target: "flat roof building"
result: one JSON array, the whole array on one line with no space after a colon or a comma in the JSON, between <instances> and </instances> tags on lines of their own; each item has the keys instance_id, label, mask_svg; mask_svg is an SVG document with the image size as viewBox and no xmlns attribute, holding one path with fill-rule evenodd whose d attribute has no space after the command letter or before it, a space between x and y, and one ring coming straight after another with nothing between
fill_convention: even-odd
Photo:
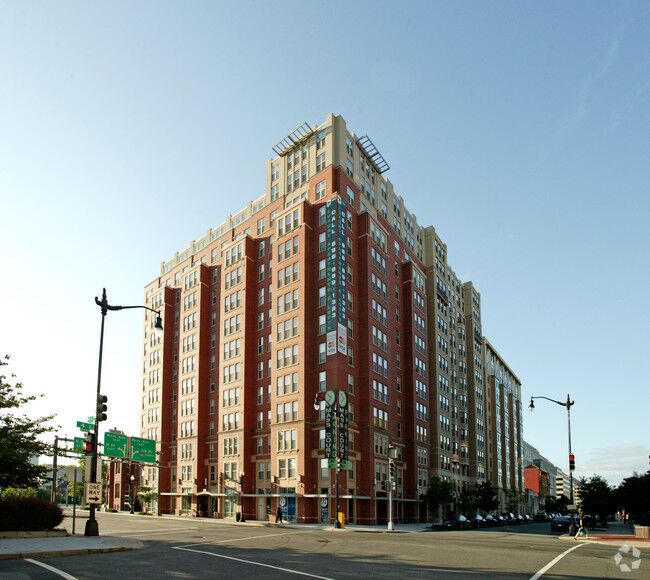
<instances>
[{"instance_id":1,"label":"flat roof building","mask_svg":"<svg viewBox=\"0 0 650 580\"><path fill-rule=\"evenodd\" d=\"M275 157L266 163L266 193L161 265L160 273L145 289L145 304L163 312L164 336L153 333L154 316L145 316L141 436L157 440L161 461L162 512L267 520L280 506L289 522L333 521L337 491L345 518L356 523L383 523L388 519L389 447L395 447L395 519L425 520L429 515L422 497L433 475L452 481L457 490L487 478L497 485L522 492L520 382L482 335L480 294L470 281L460 281L447 262L447 247L433 227L423 228L384 175L389 165L369 137L350 133L342 117L330 114L320 126L301 125L274 146ZM339 391L342 459L338 473L331 459L327 391ZM495 435L502 437L499 447L490 442ZM485 374L492 363L495 375Z\"/></svg>"}]
</instances>

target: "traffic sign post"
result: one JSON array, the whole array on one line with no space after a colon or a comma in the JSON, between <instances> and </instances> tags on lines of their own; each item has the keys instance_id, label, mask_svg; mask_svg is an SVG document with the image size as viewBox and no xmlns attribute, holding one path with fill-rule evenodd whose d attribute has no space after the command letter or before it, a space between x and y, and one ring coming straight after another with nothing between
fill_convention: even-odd
<instances>
[{"instance_id":1,"label":"traffic sign post","mask_svg":"<svg viewBox=\"0 0 650 580\"><path fill-rule=\"evenodd\" d=\"M130 460L146 463L154 463L156 460L156 441L154 440L135 437L130 437Z\"/></svg>"},{"instance_id":2,"label":"traffic sign post","mask_svg":"<svg viewBox=\"0 0 650 580\"><path fill-rule=\"evenodd\" d=\"M85 485L84 502L87 504L102 504L102 483L87 482Z\"/></svg>"}]
</instances>

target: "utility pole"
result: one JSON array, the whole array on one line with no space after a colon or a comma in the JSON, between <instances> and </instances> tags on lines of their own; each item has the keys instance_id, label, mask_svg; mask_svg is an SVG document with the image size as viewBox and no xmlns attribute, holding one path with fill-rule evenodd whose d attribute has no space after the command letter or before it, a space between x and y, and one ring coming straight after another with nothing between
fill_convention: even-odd
<instances>
[{"instance_id":1,"label":"utility pole","mask_svg":"<svg viewBox=\"0 0 650 580\"><path fill-rule=\"evenodd\" d=\"M58 435L55 435L54 443L53 460L52 486L51 489L51 502L56 504L56 498L57 476L57 469L58 439L59 441Z\"/></svg>"}]
</instances>

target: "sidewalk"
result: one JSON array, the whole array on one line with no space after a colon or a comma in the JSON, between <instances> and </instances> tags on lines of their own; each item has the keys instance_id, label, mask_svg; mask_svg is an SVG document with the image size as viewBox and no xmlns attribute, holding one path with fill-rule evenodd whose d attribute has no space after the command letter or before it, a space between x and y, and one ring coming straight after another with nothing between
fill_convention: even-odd
<instances>
[{"instance_id":1,"label":"sidewalk","mask_svg":"<svg viewBox=\"0 0 650 580\"><path fill-rule=\"evenodd\" d=\"M0 540L0 560L43 557L77 555L84 554L114 552L139 549L143 546L139 540L132 538L108 537L110 536L98 537L68 536L64 537L20 538Z\"/></svg>"},{"instance_id":2,"label":"sidewalk","mask_svg":"<svg viewBox=\"0 0 650 580\"><path fill-rule=\"evenodd\" d=\"M627 544L631 546L642 548L647 548L650 544L650 539L635 537L633 528L626 526L620 521L609 522L609 526L606 529L590 531L588 538L580 538L576 541L597 543L613 545L620 545ZM573 540L572 536L566 534L559 537L563 540Z\"/></svg>"},{"instance_id":3,"label":"sidewalk","mask_svg":"<svg viewBox=\"0 0 650 580\"><path fill-rule=\"evenodd\" d=\"M294 529L317 530L343 532L399 533L410 532L421 532L431 529L431 523L404 524L396 523L394 532L389 532L386 525L374 525L346 524L345 529L336 529L332 523L302 523L290 522L278 525L270 521L250 520L243 522L237 522L233 519L210 518L170 515L166 514L159 516L143 516L126 512L100 512L103 514L114 517L141 518L150 521L172 520L195 523L201 525L222 525L252 527L280 527ZM72 517L64 510L67 519ZM81 517L82 521L86 518Z\"/></svg>"}]
</instances>

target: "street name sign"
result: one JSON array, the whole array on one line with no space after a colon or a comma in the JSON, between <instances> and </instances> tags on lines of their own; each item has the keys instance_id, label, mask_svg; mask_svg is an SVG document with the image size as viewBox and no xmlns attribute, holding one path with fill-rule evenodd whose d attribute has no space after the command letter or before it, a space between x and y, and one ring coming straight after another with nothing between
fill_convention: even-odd
<instances>
[{"instance_id":1,"label":"street name sign","mask_svg":"<svg viewBox=\"0 0 650 580\"><path fill-rule=\"evenodd\" d=\"M84 503L89 504L102 504L102 483L96 483L88 482L85 484Z\"/></svg>"},{"instance_id":2,"label":"street name sign","mask_svg":"<svg viewBox=\"0 0 650 580\"><path fill-rule=\"evenodd\" d=\"M154 463L156 459L156 441L154 440L135 437L130 437L130 460L135 461L149 463Z\"/></svg>"},{"instance_id":3,"label":"street name sign","mask_svg":"<svg viewBox=\"0 0 650 580\"><path fill-rule=\"evenodd\" d=\"M85 446L84 441L82 437L74 437L73 448L73 452L76 453L85 453Z\"/></svg>"},{"instance_id":4,"label":"street name sign","mask_svg":"<svg viewBox=\"0 0 650 580\"><path fill-rule=\"evenodd\" d=\"M86 432L93 431L94 429L94 424L90 422L87 422L77 421L76 426L82 431Z\"/></svg>"},{"instance_id":5,"label":"street name sign","mask_svg":"<svg viewBox=\"0 0 650 580\"><path fill-rule=\"evenodd\" d=\"M127 458L128 442L128 438L126 435L118 433L105 432L104 437L104 447L103 451L106 456L118 458Z\"/></svg>"}]
</instances>

